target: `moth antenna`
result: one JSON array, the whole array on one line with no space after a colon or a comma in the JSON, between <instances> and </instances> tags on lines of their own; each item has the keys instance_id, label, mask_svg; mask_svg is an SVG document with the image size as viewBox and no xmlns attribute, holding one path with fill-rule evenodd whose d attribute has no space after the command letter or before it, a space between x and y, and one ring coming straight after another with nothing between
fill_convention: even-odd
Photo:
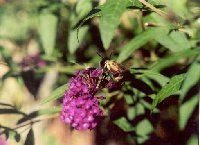
<instances>
[{"instance_id":1,"label":"moth antenna","mask_svg":"<svg viewBox=\"0 0 200 145\"><path fill-rule=\"evenodd\" d=\"M97 54L103 59L107 59L106 58L101 52L97 50Z\"/></svg>"},{"instance_id":2,"label":"moth antenna","mask_svg":"<svg viewBox=\"0 0 200 145\"><path fill-rule=\"evenodd\" d=\"M112 50L108 58L110 59L113 54L113 52Z\"/></svg>"},{"instance_id":3,"label":"moth antenna","mask_svg":"<svg viewBox=\"0 0 200 145\"><path fill-rule=\"evenodd\" d=\"M97 50L97 54L102 58L102 57L98 51Z\"/></svg>"}]
</instances>

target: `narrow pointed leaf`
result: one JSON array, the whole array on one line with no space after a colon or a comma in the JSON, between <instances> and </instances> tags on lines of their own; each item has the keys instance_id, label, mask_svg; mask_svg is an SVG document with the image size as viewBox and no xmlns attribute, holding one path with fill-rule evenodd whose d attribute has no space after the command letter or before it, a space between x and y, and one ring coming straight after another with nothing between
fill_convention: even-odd
<instances>
[{"instance_id":1,"label":"narrow pointed leaf","mask_svg":"<svg viewBox=\"0 0 200 145\"><path fill-rule=\"evenodd\" d=\"M69 37L68 44L69 52L72 54L74 54L79 47L80 43L81 42L83 41L88 30L88 27L87 26L83 26L85 27L81 27L79 30L79 32L77 35L77 30L71 30L69 33ZM78 38L80 42L78 42L77 37L78 34Z\"/></svg>"},{"instance_id":2,"label":"narrow pointed leaf","mask_svg":"<svg viewBox=\"0 0 200 145\"><path fill-rule=\"evenodd\" d=\"M120 128L125 132L127 132L134 131L134 127L128 122L126 118L122 117L114 121L114 124L118 126Z\"/></svg>"},{"instance_id":3,"label":"narrow pointed leaf","mask_svg":"<svg viewBox=\"0 0 200 145\"><path fill-rule=\"evenodd\" d=\"M200 49L198 48L191 50L187 50L175 53L171 55L164 58L159 59L156 63L150 66L151 68L151 70L156 71L158 72L164 68L168 67L168 66L172 65L179 60L183 58L187 58L193 56L194 56L200 53Z\"/></svg>"},{"instance_id":4,"label":"narrow pointed leaf","mask_svg":"<svg viewBox=\"0 0 200 145\"><path fill-rule=\"evenodd\" d=\"M39 27L40 36L42 44L43 47L46 54L48 55L52 55L54 47L55 47L56 34L57 28L57 24L58 20L56 16L52 14L44 13L46 14L41 14L39 18L40 22L40 29Z\"/></svg>"},{"instance_id":5,"label":"narrow pointed leaf","mask_svg":"<svg viewBox=\"0 0 200 145\"><path fill-rule=\"evenodd\" d=\"M103 45L107 50L113 37L115 33L115 31L120 22L120 18L125 10L129 2L128 0L107 0L104 7L102 9L101 15L102 14L100 21L100 29L101 39L103 43Z\"/></svg>"},{"instance_id":6,"label":"narrow pointed leaf","mask_svg":"<svg viewBox=\"0 0 200 145\"><path fill-rule=\"evenodd\" d=\"M153 130L154 129L152 125L149 120L145 119L141 121L137 124L136 129L137 127L137 134L141 136L139 137L138 138L138 143L142 144L143 143L148 139L150 134Z\"/></svg>"},{"instance_id":7,"label":"narrow pointed leaf","mask_svg":"<svg viewBox=\"0 0 200 145\"><path fill-rule=\"evenodd\" d=\"M170 29L167 28L163 28L155 35L154 39L160 43L160 44L169 49L172 51L177 52L185 50L190 48L191 47L189 41L187 39L186 35L182 32L178 31L174 31L170 32Z\"/></svg>"},{"instance_id":8,"label":"narrow pointed leaf","mask_svg":"<svg viewBox=\"0 0 200 145\"><path fill-rule=\"evenodd\" d=\"M161 90L158 93L154 99L152 105L152 111L157 105L157 104L161 102L165 99L171 95L172 95L178 91L179 91L183 81L185 77L185 74L179 74L181 75L177 75L171 78L167 84L163 86Z\"/></svg>"},{"instance_id":9,"label":"narrow pointed leaf","mask_svg":"<svg viewBox=\"0 0 200 145\"><path fill-rule=\"evenodd\" d=\"M53 101L63 96L65 91L66 89L67 91L68 86L69 85L65 84L59 87L55 90L53 91L51 95L46 98L45 98L40 102L43 104Z\"/></svg>"},{"instance_id":10,"label":"narrow pointed leaf","mask_svg":"<svg viewBox=\"0 0 200 145\"><path fill-rule=\"evenodd\" d=\"M157 28L151 28L147 30L134 37L133 39L122 48L120 49L123 51L121 51L119 56L117 60L118 62L122 62L128 58L134 51L140 48L150 40L151 40L156 33Z\"/></svg>"},{"instance_id":11,"label":"narrow pointed leaf","mask_svg":"<svg viewBox=\"0 0 200 145\"><path fill-rule=\"evenodd\" d=\"M195 108L199 102L199 98L197 94L196 96L194 96L188 101L181 105L180 109L180 113L179 126L181 130L184 130L185 126L186 125L188 120L191 116Z\"/></svg>"},{"instance_id":12,"label":"narrow pointed leaf","mask_svg":"<svg viewBox=\"0 0 200 145\"><path fill-rule=\"evenodd\" d=\"M101 7L102 9L104 5L103 5L96 7L89 12L81 21L74 26L74 29L80 30L78 29L88 20L94 17L98 17L101 16Z\"/></svg>"},{"instance_id":13,"label":"narrow pointed leaf","mask_svg":"<svg viewBox=\"0 0 200 145\"><path fill-rule=\"evenodd\" d=\"M191 136L188 140L186 145L198 145L199 143L199 139L197 135L194 134L192 135Z\"/></svg>"},{"instance_id":14,"label":"narrow pointed leaf","mask_svg":"<svg viewBox=\"0 0 200 145\"><path fill-rule=\"evenodd\" d=\"M184 98L186 94L189 90L192 87L198 82L200 81L200 62L199 64L200 60L200 54L197 59L193 62L188 71L186 75L186 77L181 90L180 100L183 101Z\"/></svg>"}]
</instances>

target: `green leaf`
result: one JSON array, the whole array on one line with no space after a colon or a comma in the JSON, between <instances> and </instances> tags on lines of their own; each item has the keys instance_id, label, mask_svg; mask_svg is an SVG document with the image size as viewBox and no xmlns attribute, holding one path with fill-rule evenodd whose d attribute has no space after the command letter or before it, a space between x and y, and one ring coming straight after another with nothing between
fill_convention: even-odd
<instances>
[{"instance_id":1,"label":"green leaf","mask_svg":"<svg viewBox=\"0 0 200 145\"><path fill-rule=\"evenodd\" d=\"M141 103L137 103L135 106L136 115L138 116L144 114L145 113L145 109L143 105Z\"/></svg>"},{"instance_id":2,"label":"green leaf","mask_svg":"<svg viewBox=\"0 0 200 145\"><path fill-rule=\"evenodd\" d=\"M196 55L200 53L200 49L198 48L191 50L187 50L176 53L171 55L164 58L159 59L156 63L150 66L151 70L155 71L159 71L173 64L179 60L183 58L191 57L192 56Z\"/></svg>"},{"instance_id":3,"label":"green leaf","mask_svg":"<svg viewBox=\"0 0 200 145\"><path fill-rule=\"evenodd\" d=\"M130 1L130 5L127 7L130 9L139 9L141 11L147 11L151 12L149 8L144 5L143 6L143 2L142 4L139 0L128 0ZM163 8L166 6L159 0L152 0L147 2L157 8Z\"/></svg>"},{"instance_id":4,"label":"green leaf","mask_svg":"<svg viewBox=\"0 0 200 145\"><path fill-rule=\"evenodd\" d=\"M156 34L154 38L155 40L165 47L171 50L172 51L177 52L185 50L190 48L191 46L188 39L186 37L185 33L178 31L172 31L171 33L169 28L163 28L159 30Z\"/></svg>"},{"instance_id":5,"label":"green leaf","mask_svg":"<svg viewBox=\"0 0 200 145\"><path fill-rule=\"evenodd\" d=\"M129 107L128 110L127 114L128 118L128 119L132 120L137 116L143 115L145 113L145 109L143 105L140 103L138 103L132 107Z\"/></svg>"},{"instance_id":6,"label":"green leaf","mask_svg":"<svg viewBox=\"0 0 200 145\"><path fill-rule=\"evenodd\" d=\"M148 29L145 31L141 33L137 36L135 37L127 44L122 48L120 49L123 51L121 51L117 60L119 62L121 62L127 59L134 51L138 49L145 44L154 37L154 36L156 32L154 32L158 29L156 28L152 28Z\"/></svg>"},{"instance_id":7,"label":"green leaf","mask_svg":"<svg viewBox=\"0 0 200 145\"><path fill-rule=\"evenodd\" d=\"M103 43L104 48L108 49L109 46L114 34L115 34L115 31L120 22L120 18L122 15L124 11L125 11L129 1L127 0L107 0L103 8L101 13L102 15L100 21L100 29L101 39Z\"/></svg>"},{"instance_id":8,"label":"green leaf","mask_svg":"<svg viewBox=\"0 0 200 145\"><path fill-rule=\"evenodd\" d=\"M40 115L44 115L53 114L57 113L61 111L61 106L55 106L50 108L38 110L38 114Z\"/></svg>"},{"instance_id":9,"label":"green leaf","mask_svg":"<svg viewBox=\"0 0 200 145\"><path fill-rule=\"evenodd\" d=\"M58 19L55 15L48 13L44 13L39 16L40 24L39 32L42 44L43 47L46 54L48 55L52 55L54 47L55 47L56 33L57 29L57 25Z\"/></svg>"},{"instance_id":10,"label":"green leaf","mask_svg":"<svg viewBox=\"0 0 200 145\"><path fill-rule=\"evenodd\" d=\"M165 99L171 95L172 95L178 91L179 91L180 88L185 77L185 74L179 74L181 75L177 75L171 78L167 84L163 86L161 90L158 93L154 99L152 105L152 111L157 105L157 104L161 102Z\"/></svg>"},{"instance_id":11,"label":"green leaf","mask_svg":"<svg viewBox=\"0 0 200 145\"><path fill-rule=\"evenodd\" d=\"M134 107L130 106L129 105L127 112L127 116L129 120L133 120L134 119L136 115L136 110L134 105Z\"/></svg>"},{"instance_id":12,"label":"green leaf","mask_svg":"<svg viewBox=\"0 0 200 145\"><path fill-rule=\"evenodd\" d=\"M31 128L28 133L25 141L24 145L34 145L35 144L34 139L34 133L32 128Z\"/></svg>"},{"instance_id":13,"label":"green leaf","mask_svg":"<svg viewBox=\"0 0 200 145\"><path fill-rule=\"evenodd\" d=\"M150 70L145 70L143 75L141 76L145 76L156 81L157 82L162 86L165 84L169 81L169 78L157 72Z\"/></svg>"},{"instance_id":14,"label":"green leaf","mask_svg":"<svg viewBox=\"0 0 200 145\"><path fill-rule=\"evenodd\" d=\"M130 132L135 130L133 126L129 123L125 117L122 117L114 121L114 124L118 126L120 128L125 132Z\"/></svg>"},{"instance_id":15,"label":"green leaf","mask_svg":"<svg viewBox=\"0 0 200 145\"><path fill-rule=\"evenodd\" d=\"M83 26L85 27L81 27L79 30L79 32L77 35L77 30L71 30L69 34L69 38L68 43L69 52L72 54L74 54L78 48L80 44L78 41L77 36L78 34L79 38L78 36L80 42L82 42L85 37L86 34L88 30L88 27L87 26Z\"/></svg>"},{"instance_id":16,"label":"green leaf","mask_svg":"<svg viewBox=\"0 0 200 145\"><path fill-rule=\"evenodd\" d=\"M169 78L161 74L160 73L153 70L145 69L130 69L130 73L134 74L132 75L136 74L140 74L141 72L141 74L140 78L142 79L147 77L148 78L152 79L156 81L162 86L168 82L169 80Z\"/></svg>"},{"instance_id":17,"label":"green leaf","mask_svg":"<svg viewBox=\"0 0 200 145\"><path fill-rule=\"evenodd\" d=\"M154 128L153 127L151 123L150 124L149 120L145 119L141 121L137 124L136 129L136 133L140 136L136 139L139 139L137 140L139 144L141 144L145 142L149 137L148 135L152 132Z\"/></svg>"},{"instance_id":18,"label":"green leaf","mask_svg":"<svg viewBox=\"0 0 200 145\"><path fill-rule=\"evenodd\" d=\"M134 101L132 95L124 94L124 98L127 104L133 104Z\"/></svg>"},{"instance_id":19,"label":"green leaf","mask_svg":"<svg viewBox=\"0 0 200 145\"><path fill-rule=\"evenodd\" d=\"M175 12L176 18L177 16L177 15L183 18L191 17L191 13L189 11L187 7L187 2L189 1L185 0L178 1L170 0L166 0L168 1L163 1L171 10L174 14Z\"/></svg>"},{"instance_id":20,"label":"green leaf","mask_svg":"<svg viewBox=\"0 0 200 145\"><path fill-rule=\"evenodd\" d=\"M91 0L80 0L82 1L78 1L76 7L76 13L80 16L78 17L82 17L86 15L92 8L92 4Z\"/></svg>"},{"instance_id":21,"label":"green leaf","mask_svg":"<svg viewBox=\"0 0 200 145\"><path fill-rule=\"evenodd\" d=\"M148 1L148 2L156 7L158 5L159 5L163 6L164 2L163 4L163 0L150 0L152 1Z\"/></svg>"},{"instance_id":22,"label":"green leaf","mask_svg":"<svg viewBox=\"0 0 200 145\"><path fill-rule=\"evenodd\" d=\"M78 29L88 20L94 17L98 17L101 16L101 8L105 5L101 5L101 6L95 8L90 11L80 22L81 23L79 23L74 26L74 29L80 30Z\"/></svg>"},{"instance_id":23,"label":"green leaf","mask_svg":"<svg viewBox=\"0 0 200 145\"><path fill-rule=\"evenodd\" d=\"M40 102L43 104L53 101L63 96L65 91L66 89L67 91L68 86L69 85L65 84L59 87L55 90L54 90L50 96L46 98L45 98Z\"/></svg>"},{"instance_id":24,"label":"green leaf","mask_svg":"<svg viewBox=\"0 0 200 145\"><path fill-rule=\"evenodd\" d=\"M186 94L189 90L192 87L198 82L200 81L200 62L199 64L200 60L200 54L197 59L193 62L188 71L186 75L185 82L184 80L183 85L181 91L180 99L182 102Z\"/></svg>"},{"instance_id":25,"label":"green leaf","mask_svg":"<svg viewBox=\"0 0 200 145\"><path fill-rule=\"evenodd\" d=\"M197 135L192 135L188 140L186 145L198 145L199 144L199 140Z\"/></svg>"},{"instance_id":26,"label":"green leaf","mask_svg":"<svg viewBox=\"0 0 200 145\"><path fill-rule=\"evenodd\" d=\"M192 114L192 113L194 110L196 106L199 102L199 98L197 94L196 96L194 96L188 101L181 105L180 109L180 113L179 126L182 131L184 129L186 124L188 120Z\"/></svg>"},{"instance_id":27,"label":"green leaf","mask_svg":"<svg viewBox=\"0 0 200 145\"><path fill-rule=\"evenodd\" d=\"M143 8L144 7L142 3L140 1L136 0L130 0L133 6L140 8Z\"/></svg>"}]
</instances>

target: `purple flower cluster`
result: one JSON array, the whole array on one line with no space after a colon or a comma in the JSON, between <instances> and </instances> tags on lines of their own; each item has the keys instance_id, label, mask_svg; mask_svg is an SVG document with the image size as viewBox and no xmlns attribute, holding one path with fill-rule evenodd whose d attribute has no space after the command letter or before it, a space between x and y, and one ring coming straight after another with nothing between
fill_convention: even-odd
<instances>
[{"instance_id":1,"label":"purple flower cluster","mask_svg":"<svg viewBox=\"0 0 200 145\"><path fill-rule=\"evenodd\" d=\"M69 90L65 92L65 94L63 100L63 106L61 114L61 119L66 123L67 123L71 124L74 128L78 130L91 129L95 128L101 116L103 116L103 112L100 108L98 99L106 99L103 96L95 97L95 94L103 88L108 87L111 83L112 85L112 79L107 77L109 76L104 74L103 69L91 68L90 69L77 71L74 75L75 75L70 81L70 83Z\"/></svg>"}]
</instances>

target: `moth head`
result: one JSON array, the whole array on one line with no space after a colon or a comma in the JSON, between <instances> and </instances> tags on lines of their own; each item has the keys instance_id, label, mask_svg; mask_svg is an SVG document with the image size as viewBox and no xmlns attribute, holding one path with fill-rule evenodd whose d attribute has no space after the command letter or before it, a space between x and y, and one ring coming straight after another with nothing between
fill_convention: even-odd
<instances>
[{"instance_id":1,"label":"moth head","mask_svg":"<svg viewBox=\"0 0 200 145\"><path fill-rule=\"evenodd\" d=\"M101 68L105 68L106 66L106 61L107 63L110 59L112 55L112 51L108 56L108 53L104 52L106 53L100 52L98 50L97 54L101 57L101 62L100 60L99 64Z\"/></svg>"}]
</instances>

